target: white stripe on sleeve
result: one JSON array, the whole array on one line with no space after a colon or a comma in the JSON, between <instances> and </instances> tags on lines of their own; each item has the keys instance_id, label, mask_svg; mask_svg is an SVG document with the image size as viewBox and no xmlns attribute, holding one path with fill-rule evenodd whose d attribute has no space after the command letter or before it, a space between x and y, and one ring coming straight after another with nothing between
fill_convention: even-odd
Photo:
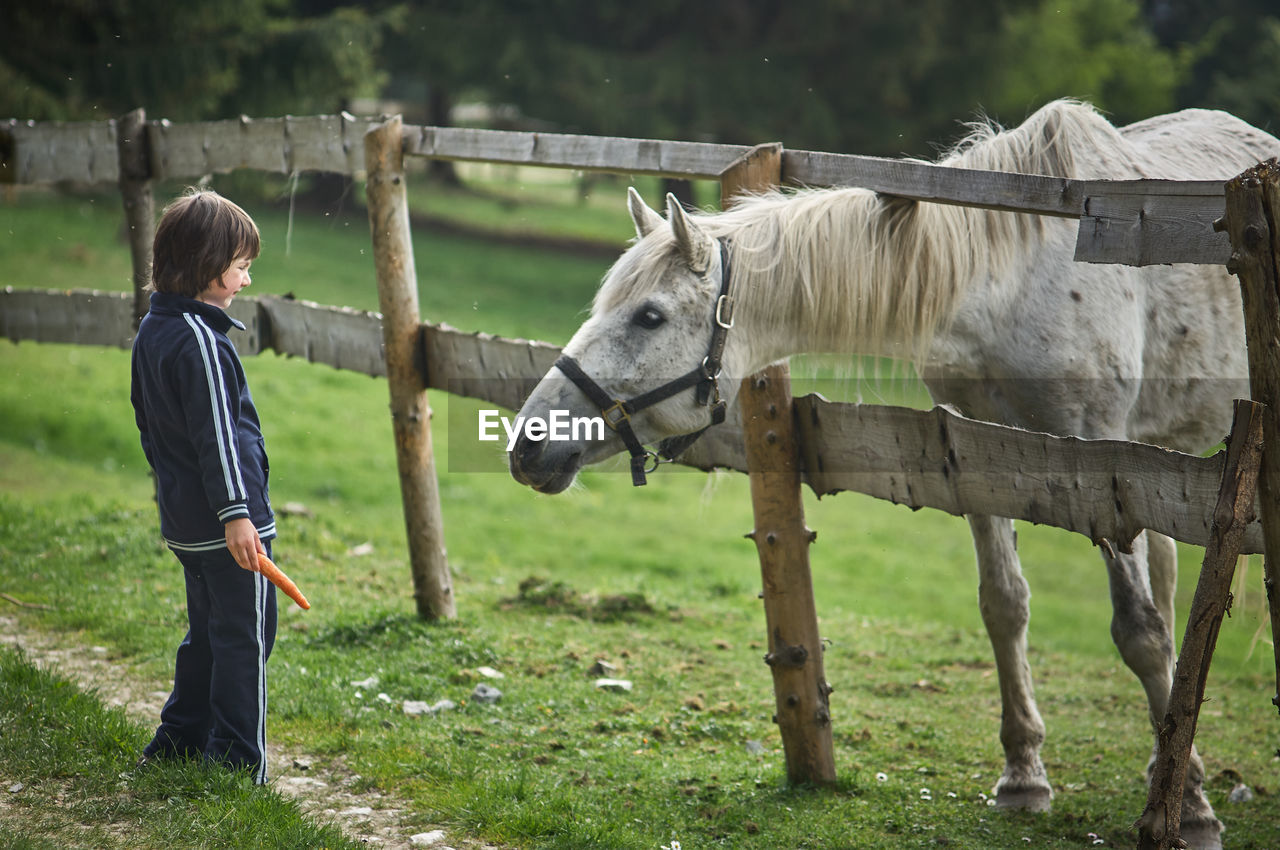
<instances>
[{"instance_id":1,"label":"white stripe on sleeve","mask_svg":"<svg viewBox=\"0 0 1280 850\"><path fill-rule=\"evenodd\" d=\"M230 401L227 396L226 385L217 353L217 345L213 333L199 316L184 312L183 317L194 331L205 368L205 375L209 389L211 409L220 462L228 500L239 500L247 498L239 466L237 441L231 418Z\"/></svg>"}]
</instances>

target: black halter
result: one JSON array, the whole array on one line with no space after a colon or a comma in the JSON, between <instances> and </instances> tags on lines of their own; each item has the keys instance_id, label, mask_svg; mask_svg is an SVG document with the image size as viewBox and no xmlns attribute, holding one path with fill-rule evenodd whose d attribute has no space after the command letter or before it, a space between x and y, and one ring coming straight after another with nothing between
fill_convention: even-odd
<instances>
[{"instance_id":1,"label":"black halter","mask_svg":"<svg viewBox=\"0 0 1280 850\"><path fill-rule=\"evenodd\" d=\"M718 383L727 335L733 324L733 299L730 294L731 278L727 243L721 238L719 245L721 264L721 277L719 294L714 307L712 336L707 357L691 371L669 382L629 400L614 398L582 370L575 359L567 355L560 356L554 364L597 406L606 425L619 434L631 455L631 472L634 487L646 484L646 473L654 471L663 458L672 460L685 450L710 427L724 421L726 404L721 398ZM658 453L645 449L635 434L630 421L631 416L694 386L698 405L711 405L711 424L697 431L662 441Z\"/></svg>"}]
</instances>

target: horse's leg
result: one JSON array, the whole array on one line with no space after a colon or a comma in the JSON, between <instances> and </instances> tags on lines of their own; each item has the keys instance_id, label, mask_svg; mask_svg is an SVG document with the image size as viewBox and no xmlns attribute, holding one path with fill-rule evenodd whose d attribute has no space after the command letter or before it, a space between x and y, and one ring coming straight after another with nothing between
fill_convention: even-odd
<instances>
[{"instance_id":1,"label":"horse's leg","mask_svg":"<svg viewBox=\"0 0 1280 850\"><path fill-rule=\"evenodd\" d=\"M1171 612L1176 566L1176 552L1168 538L1148 532L1136 537L1130 554L1103 552L1108 571L1113 608L1112 637L1125 663L1138 677L1147 695L1150 720L1154 729L1162 722L1168 706L1175 658L1172 631L1163 613L1166 606ZM1181 836L1195 850L1219 850L1222 827L1203 791L1204 769L1199 755L1193 747L1184 786L1181 819Z\"/></svg>"},{"instance_id":2,"label":"horse's leg","mask_svg":"<svg viewBox=\"0 0 1280 850\"><path fill-rule=\"evenodd\" d=\"M1052 793L1039 752L1045 738L1045 728L1035 703L1030 669L1026 654L1026 631L1029 618L1029 588L1022 574L1015 546L1013 523L1008 519L986 516L969 516L968 520L974 540L979 573L979 601L981 614L993 648L1001 692L1002 714L1000 737L1006 760L1004 771L995 788L997 806L1042 811L1050 808Z\"/></svg>"}]
</instances>

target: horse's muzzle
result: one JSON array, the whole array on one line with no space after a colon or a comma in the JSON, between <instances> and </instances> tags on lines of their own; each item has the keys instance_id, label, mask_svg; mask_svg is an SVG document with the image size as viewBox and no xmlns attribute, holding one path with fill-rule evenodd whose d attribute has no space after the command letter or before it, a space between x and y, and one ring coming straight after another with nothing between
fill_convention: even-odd
<instances>
[{"instance_id":1,"label":"horse's muzzle","mask_svg":"<svg viewBox=\"0 0 1280 850\"><path fill-rule=\"evenodd\" d=\"M563 492L572 484L583 464L582 450L568 444L546 440L532 440L521 434L508 455L510 473L518 483L528 486L541 493L552 494Z\"/></svg>"}]
</instances>

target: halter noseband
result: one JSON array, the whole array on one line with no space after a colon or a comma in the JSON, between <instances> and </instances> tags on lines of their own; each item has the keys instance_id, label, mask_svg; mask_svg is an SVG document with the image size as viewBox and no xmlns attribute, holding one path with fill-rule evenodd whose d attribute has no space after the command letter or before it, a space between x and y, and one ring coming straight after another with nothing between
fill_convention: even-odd
<instances>
[{"instance_id":1,"label":"halter noseband","mask_svg":"<svg viewBox=\"0 0 1280 850\"><path fill-rule=\"evenodd\" d=\"M653 472L664 457L670 462L696 441L709 427L722 423L726 415L726 406L720 395L718 383L728 331L733 325L734 302L730 292L731 280L728 249L725 239L720 239L719 246L721 265L720 288L713 315L712 337L707 355L699 365L689 372L632 399L624 400L613 397L591 378L570 355L561 355L554 364L599 408L602 419L609 428L619 434L631 455L631 469L633 486L643 486L646 482L646 473ZM711 405L711 424L697 431L662 440L659 453L644 449L632 427L631 416L692 387L696 387L696 401L701 406Z\"/></svg>"}]
</instances>

